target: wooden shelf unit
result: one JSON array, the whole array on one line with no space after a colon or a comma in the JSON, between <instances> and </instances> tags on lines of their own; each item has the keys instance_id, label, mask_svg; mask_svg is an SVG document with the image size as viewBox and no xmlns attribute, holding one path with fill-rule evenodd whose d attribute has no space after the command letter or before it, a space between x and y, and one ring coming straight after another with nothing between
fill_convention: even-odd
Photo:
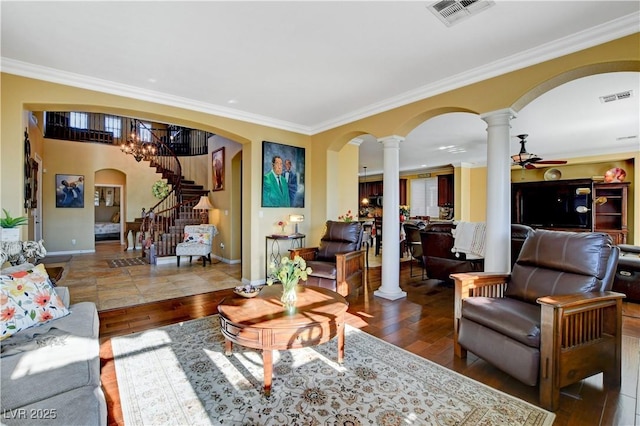
<instances>
[{"instance_id":1,"label":"wooden shelf unit","mask_svg":"<svg viewBox=\"0 0 640 426\"><path fill-rule=\"evenodd\" d=\"M628 232L627 216L629 182L615 183L594 182L589 179L575 179L573 180L512 183L512 223L519 223L539 228L578 232L604 232L611 236L614 244L626 244ZM547 222L555 222L554 208L555 201L559 201L558 206L565 206L558 211L559 216L570 217L569 210L575 209L578 203L590 209L590 215L585 217L585 221L578 226L572 226L567 223L563 224L559 217L556 224L528 222L526 217L545 217ZM541 199L540 203L530 203L532 196ZM555 194L557 199L547 196L543 199L539 194ZM530 211L533 207L542 214L532 214L527 209L527 204ZM574 197L573 194L581 194L582 198ZM607 200L603 203L599 203L598 198ZM551 212L546 217L544 212Z\"/></svg>"},{"instance_id":2,"label":"wooden shelf unit","mask_svg":"<svg viewBox=\"0 0 640 426\"><path fill-rule=\"evenodd\" d=\"M627 216L628 192L629 183L594 183L593 188L593 195L592 222L594 231L608 233L612 238L615 244L626 244L628 232ZM600 197L606 198L606 202L602 204L597 202Z\"/></svg>"}]
</instances>

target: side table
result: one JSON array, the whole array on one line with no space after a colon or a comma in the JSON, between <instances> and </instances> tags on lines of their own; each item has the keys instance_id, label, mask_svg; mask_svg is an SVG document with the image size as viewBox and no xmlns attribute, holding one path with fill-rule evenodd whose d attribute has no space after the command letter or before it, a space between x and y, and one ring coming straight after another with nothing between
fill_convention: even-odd
<instances>
[{"instance_id":1,"label":"side table","mask_svg":"<svg viewBox=\"0 0 640 426\"><path fill-rule=\"evenodd\" d=\"M303 247L306 235L298 233L299 234L281 235L279 234L267 235L265 243L265 280L268 275L268 267L271 261L277 265L280 263L281 258L280 245L280 241L290 241L290 249ZM269 241L271 241L271 249L269 252Z\"/></svg>"}]
</instances>

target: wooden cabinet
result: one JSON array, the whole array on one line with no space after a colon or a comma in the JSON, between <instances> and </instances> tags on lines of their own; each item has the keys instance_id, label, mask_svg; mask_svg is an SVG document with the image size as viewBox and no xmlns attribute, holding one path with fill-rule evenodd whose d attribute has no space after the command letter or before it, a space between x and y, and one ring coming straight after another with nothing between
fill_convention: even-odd
<instances>
[{"instance_id":1,"label":"wooden cabinet","mask_svg":"<svg viewBox=\"0 0 640 426\"><path fill-rule=\"evenodd\" d=\"M628 231L627 224L627 203L629 182L625 183L595 183L593 187L593 198L592 218L594 231L608 233L612 237L614 244L626 244Z\"/></svg>"},{"instance_id":2,"label":"wooden cabinet","mask_svg":"<svg viewBox=\"0 0 640 426\"><path fill-rule=\"evenodd\" d=\"M371 202L371 198L377 199L377 197L383 196L383 181L375 181L371 182L359 182L359 198L358 205L364 197L369 198ZM407 179L399 179L399 204L404 205L408 204L407 195ZM373 205L377 204L374 201Z\"/></svg>"},{"instance_id":3,"label":"wooden cabinet","mask_svg":"<svg viewBox=\"0 0 640 426\"><path fill-rule=\"evenodd\" d=\"M453 175L438 175L438 207L452 207L454 203L454 186Z\"/></svg>"},{"instance_id":4,"label":"wooden cabinet","mask_svg":"<svg viewBox=\"0 0 640 426\"><path fill-rule=\"evenodd\" d=\"M628 232L627 217L629 183L610 183L594 182L590 179L573 179L575 180L512 183L512 223L524 224L537 228L572 231L577 232L604 232L611 236L614 244L626 244Z\"/></svg>"}]
</instances>

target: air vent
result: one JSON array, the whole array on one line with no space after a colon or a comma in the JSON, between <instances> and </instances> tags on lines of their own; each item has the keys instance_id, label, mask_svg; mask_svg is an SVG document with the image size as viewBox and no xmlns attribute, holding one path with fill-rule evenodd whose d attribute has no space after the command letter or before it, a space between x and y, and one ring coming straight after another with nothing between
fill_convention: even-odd
<instances>
[{"instance_id":1,"label":"air vent","mask_svg":"<svg viewBox=\"0 0 640 426\"><path fill-rule=\"evenodd\" d=\"M601 103L605 103L612 102L618 100L627 99L633 97L633 93L632 89L627 91L619 92L619 93L602 96L599 98L601 102Z\"/></svg>"},{"instance_id":2,"label":"air vent","mask_svg":"<svg viewBox=\"0 0 640 426\"><path fill-rule=\"evenodd\" d=\"M426 7L441 21L447 26L451 26L494 5L496 2L489 0L443 0L434 3Z\"/></svg>"}]
</instances>

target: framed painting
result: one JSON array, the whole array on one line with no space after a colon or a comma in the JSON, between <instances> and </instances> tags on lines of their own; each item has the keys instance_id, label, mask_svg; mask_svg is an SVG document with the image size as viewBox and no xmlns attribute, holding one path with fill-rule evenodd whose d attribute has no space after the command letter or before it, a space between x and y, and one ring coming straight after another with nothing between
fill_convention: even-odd
<instances>
[{"instance_id":1,"label":"framed painting","mask_svg":"<svg viewBox=\"0 0 640 426\"><path fill-rule=\"evenodd\" d=\"M305 149L267 141L263 141L263 173L262 196L262 207L304 207L305 193Z\"/></svg>"},{"instance_id":2,"label":"framed painting","mask_svg":"<svg viewBox=\"0 0 640 426\"><path fill-rule=\"evenodd\" d=\"M82 175L56 174L55 182L56 184L56 207L65 208L84 208L84 176Z\"/></svg>"},{"instance_id":3,"label":"framed painting","mask_svg":"<svg viewBox=\"0 0 640 426\"><path fill-rule=\"evenodd\" d=\"M212 162L213 184L213 191L219 191L224 190L224 176L225 154L225 148L223 147L212 152Z\"/></svg>"}]
</instances>

